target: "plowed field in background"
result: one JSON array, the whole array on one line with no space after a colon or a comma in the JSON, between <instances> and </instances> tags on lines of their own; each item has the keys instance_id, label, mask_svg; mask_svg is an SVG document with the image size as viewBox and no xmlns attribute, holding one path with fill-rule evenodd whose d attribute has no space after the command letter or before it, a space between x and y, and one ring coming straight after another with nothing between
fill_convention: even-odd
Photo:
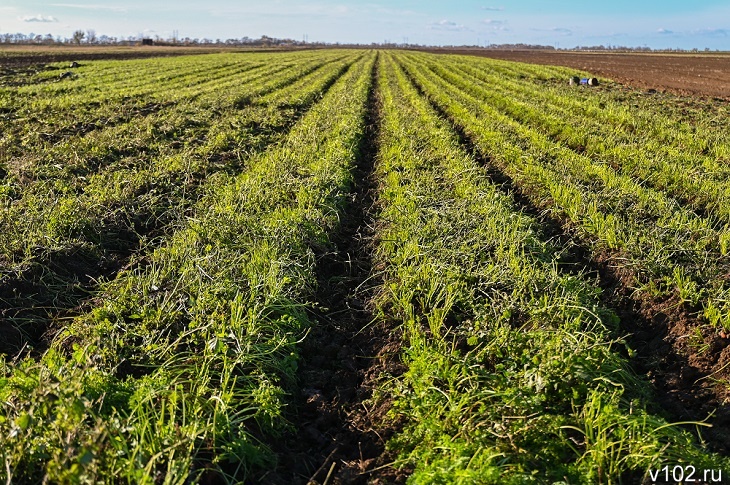
<instances>
[{"instance_id":1,"label":"plowed field in background","mask_svg":"<svg viewBox=\"0 0 730 485\"><path fill-rule=\"evenodd\" d=\"M498 59L546 65L554 65L570 67L631 85L647 89L666 90L681 94L692 94L726 98L730 98L730 54L663 54L555 52L535 50L456 50L438 50L438 52L476 55Z\"/></svg>"}]
</instances>

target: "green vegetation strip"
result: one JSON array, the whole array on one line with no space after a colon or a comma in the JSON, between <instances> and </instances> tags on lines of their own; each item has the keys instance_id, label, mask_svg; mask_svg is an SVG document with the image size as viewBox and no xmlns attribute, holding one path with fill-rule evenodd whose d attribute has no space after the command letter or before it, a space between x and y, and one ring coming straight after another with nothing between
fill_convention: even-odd
<instances>
[{"instance_id":1,"label":"green vegetation strip","mask_svg":"<svg viewBox=\"0 0 730 485\"><path fill-rule=\"evenodd\" d=\"M62 483L107 480L130 483L187 483L214 478L233 483L245 480L251 470L273 464L266 444L289 427L285 419L286 392L293 389L297 358L296 344L311 323L307 315L315 284L313 248L325 246L348 197L355 154L362 132L373 55L369 55L352 67L294 127L283 143L248 161L248 170L238 176L215 174L188 223L150 256L148 266L124 273L101 290L98 309L74 320L39 362L29 360L0 364L0 455L6 480L13 482L45 481Z\"/></svg>"},{"instance_id":2,"label":"green vegetation strip","mask_svg":"<svg viewBox=\"0 0 730 485\"><path fill-rule=\"evenodd\" d=\"M672 295L691 309L699 307L701 315L714 324L730 329L730 287L726 276L730 270L730 232L719 228L709 219L699 216L662 192L645 186L605 164L596 163L590 158L552 141L529 125L523 124L501 113L479 92L471 93L427 69L419 62L409 58L403 62L413 81L470 136L480 151L497 165L538 205L552 209L559 218L566 218L595 243L595 251L621 250L625 259L623 265L631 268L637 275L637 285L649 297Z\"/></svg>"},{"instance_id":3,"label":"green vegetation strip","mask_svg":"<svg viewBox=\"0 0 730 485\"><path fill-rule=\"evenodd\" d=\"M718 219L721 228L730 222L730 188L728 184L730 152L729 136L699 116L691 123L684 123L667 113L666 104L656 103L651 111L635 113L625 102L619 102L597 92L593 101L585 98L576 99L576 90L564 83L563 71L551 74L552 85L519 78L491 73L488 65L478 67L467 64L460 59L449 59L453 62L429 63L431 69L462 87L489 99L491 104L521 123L529 125L559 142L592 158L595 162L607 164L644 184L666 192L696 210L707 212Z\"/></svg>"},{"instance_id":4,"label":"green vegetation strip","mask_svg":"<svg viewBox=\"0 0 730 485\"><path fill-rule=\"evenodd\" d=\"M215 120L247 105L253 99L276 91L306 77L318 78L317 71L327 71L328 67L350 57L342 54L325 53L314 57L310 55L279 59L277 63L258 63L258 68L250 69L253 60L245 56L214 57L219 63L230 62L230 57L237 60L235 71L224 76L216 76L216 69L201 82L188 82L179 87L163 85L150 92L127 92L117 83L111 82L101 91L95 88L96 66L89 66L83 78L72 80L81 92L77 95L47 89L43 94L43 104L24 98L20 90L7 90L9 99L16 100L17 108L0 108L6 112L7 123L0 142L0 193L15 198L29 186L50 179L63 179L69 184L82 185L87 175L119 158L151 157L170 147L175 148L190 140L195 142L205 135L205 129ZM206 57L190 57L182 66L193 72L202 62L208 68L211 60ZM117 69L129 68L129 63L116 61ZM184 79L187 73L179 67L174 73Z\"/></svg>"},{"instance_id":5,"label":"green vegetation strip","mask_svg":"<svg viewBox=\"0 0 730 485\"><path fill-rule=\"evenodd\" d=\"M221 99L217 105L207 106L192 103L160 116L140 122L135 131L102 130L103 138L93 137L75 145L71 140L56 151L52 172L36 168L35 181L16 190L15 197L6 199L0 208L0 307L9 326L7 342L0 349L8 352L27 343L35 345L43 332L68 309L76 307L98 278L112 276L134 252L143 251L145 246L159 244L159 238L171 232L203 192L211 174L221 171L235 174L245 169L245 159L283 137L291 126L356 59L357 55L351 54L346 59L327 62L328 55L316 65L279 73L275 81L245 84L226 93L224 99L245 97L251 101L239 108Z\"/></svg>"},{"instance_id":6,"label":"green vegetation strip","mask_svg":"<svg viewBox=\"0 0 730 485\"><path fill-rule=\"evenodd\" d=\"M161 133L168 136L161 141L172 142L168 138L171 133L185 135L182 131L198 126L225 109L242 106L253 97L271 92L285 86L327 64L347 58L341 54L337 57L330 54L313 58L303 57L280 60L287 62L263 64L259 68L246 71L248 64L246 56L240 59L238 70L226 77L206 76L203 83L195 83L178 87L160 86L153 92L127 92L116 83L109 83L103 91L95 90L93 82L95 73L90 67L84 77L74 81L82 92L75 96L50 90L44 93L44 105L40 106L32 100L26 100L13 110L20 112L23 117L12 111L8 114L10 127L4 131L0 151L0 162L11 175L18 172L33 180L38 175L62 176L51 168L74 154L75 167L87 158L98 162L104 159L105 152L102 147L118 148L121 140L133 139L139 143L122 145L129 152L130 146L143 147L159 145ZM194 70L202 58L187 58L187 70ZM11 97L23 99L21 92L8 90ZM73 175L82 175L83 167L77 167ZM176 73L185 78L185 71ZM87 152L95 146L96 152ZM216 57L219 62L226 60Z\"/></svg>"},{"instance_id":7,"label":"green vegetation strip","mask_svg":"<svg viewBox=\"0 0 730 485\"><path fill-rule=\"evenodd\" d=\"M0 236L0 255L5 256L1 267L4 280L21 277L35 266L47 264L54 254L77 254L79 262L93 265L95 259L103 259L103 251L124 251L136 246L137 239L151 233L164 234L166 225L176 220L197 198L199 184L210 174L223 170L235 173L244 168L243 159L279 138L312 105L356 58L351 55L342 60L325 57L315 65L283 72L262 83L250 82L230 90L217 104L177 103L172 110L121 126L96 132L90 136L66 141L46 151L41 147L37 153L43 160L29 161L31 154L25 156L31 181L22 184L17 176L0 186L8 195L0 205L0 219L9 229ZM225 99L231 98L251 100L240 108ZM46 285L52 287L53 272L46 272Z\"/></svg>"},{"instance_id":8,"label":"green vegetation strip","mask_svg":"<svg viewBox=\"0 0 730 485\"><path fill-rule=\"evenodd\" d=\"M600 483L639 482L649 471L670 464L691 464L699 468L727 468L729 461L704 451L691 434L665 422L651 407L650 385L630 372L622 341L612 339L618 318L599 303L600 290L580 276L563 274L558 268L559 249L542 240L535 221L515 209L513 201L490 182L482 168L460 148L457 137L414 88L389 54L378 81L382 97L382 128L376 172L380 180L379 201L381 208L375 263L385 266L384 285L378 304L383 317L402 322L407 341L403 357L408 369L402 377L386 380L379 397L393 399L392 418L405 426L388 445L400 456L395 464L415 469L408 483Z\"/></svg>"},{"instance_id":9,"label":"green vegetation strip","mask_svg":"<svg viewBox=\"0 0 730 485\"><path fill-rule=\"evenodd\" d=\"M146 219L179 205L168 198L195 198L191 182L197 182L201 177L222 169L234 169L249 152L255 151L273 140L340 75L355 58L346 61L332 62L312 73L294 71L294 76L279 72L276 85L244 84L226 95L255 99L264 96L257 105L247 105L240 109L222 102L212 106L191 104L141 123L130 122L121 130L105 130L82 140L70 140L46 153L38 153L48 161L33 169L30 175L36 182L28 187L7 185L11 195L0 209L0 224L9 228L1 237L2 254L12 261L28 259L41 246L54 248L68 243L67 239L97 240L103 233L104 219L112 226L126 214L133 220L148 205ZM291 91L287 87L297 87L297 97L293 99ZM134 224L125 221L124 226L133 228Z\"/></svg>"}]
</instances>

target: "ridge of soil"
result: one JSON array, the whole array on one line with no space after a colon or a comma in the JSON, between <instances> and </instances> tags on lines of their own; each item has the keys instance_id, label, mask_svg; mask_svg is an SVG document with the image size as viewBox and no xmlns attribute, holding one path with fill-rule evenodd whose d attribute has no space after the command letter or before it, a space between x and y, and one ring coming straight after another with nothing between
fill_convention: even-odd
<instances>
[{"instance_id":1,"label":"ridge of soil","mask_svg":"<svg viewBox=\"0 0 730 485\"><path fill-rule=\"evenodd\" d=\"M380 281L373 274L371 255L374 236L375 188L373 169L376 157L380 117L376 88L377 66L376 60L368 101L365 130L358 150L353 199L346 210L338 231L332 238L334 249L318 251L318 288L316 301L321 302L322 307L315 317L317 323L301 345L300 390L296 399L297 433L280 442L274 451L279 455L279 466L257 478L262 482L274 484L366 484L403 483L407 475L388 466L394 460L385 449L385 443L396 430L392 425L383 425L390 402L373 403L369 401L383 374L398 375L404 371L397 358L401 345L401 336L389 323L375 318L371 306Z\"/></svg>"},{"instance_id":2,"label":"ridge of soil","mask_svg":"<svg viewBox=\"0 0 730 485\"><path fill-rule=\"evenodd\" d=\"M449 122L463 148L478 161L494 184L514 200L516 208L536 220L536 227L561 250L559 268L569 273L596 279L601 291L601 303L621 318L618 331L625 333L615 337L625 339L635 351L635 356L629 360L637 375L646 375L653 386L655 406L673 421L704 421L713 426L703 430L702 435L711 450L727 456L730 452L730 388L726 385L730 378L730 334L721 334L702 321L695 309L689 308L675 297L653 298L634 290L638 274L619 262L626 259L619 251L594 252L589 241L579 235L569 222L549 215L547 206L536 205L525 191L487 155L482 153L468 133L447 113L424 93L416 81L406 72L412 84L442 118ZM701 333L694 342L688 337L694 332ZM693 433L699 431L692 427L686 428Z\"/></svg>"}]
</instances>

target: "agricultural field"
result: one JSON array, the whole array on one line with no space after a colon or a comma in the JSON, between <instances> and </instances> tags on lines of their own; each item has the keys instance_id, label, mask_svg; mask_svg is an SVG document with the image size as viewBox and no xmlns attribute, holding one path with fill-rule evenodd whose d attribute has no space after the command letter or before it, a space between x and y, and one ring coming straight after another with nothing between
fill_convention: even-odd
<instances>
[{"instance_id":1,"label":"agricultural field","mask_svg":"<svg viewBox=\"0 0 730 485\"><path fill-rule=\"evenodd\" d=\"M272 53L226 53L129 60L85 60L72 70L63 62L0 76L0 479L8 483L376 483L593 484L674 483L693 477L697 483L720 483L730 475L730 135L725 101L638 90L604 79L598 87L568 86L568 77L591 72L457 55L345 49Z\"/></svg>"},{"instance_id":2,"label":"agricultural field","mask_svg":"<svg viewBox=\"0 0 730 485\"><path fill-rule=\"evenodd\" d=\"M707 97L716 97L727 100L730 96L730 52L692 52L678 53L658 52L650 53L598 51L588 52L517 49L444 49L431 49L436 52L485 56L490 58L536 64L568 67L589 72L596 76L608 78L631 86L649 91L666 91L684 95L699 95Z\"/></svg>"}]
</instances>

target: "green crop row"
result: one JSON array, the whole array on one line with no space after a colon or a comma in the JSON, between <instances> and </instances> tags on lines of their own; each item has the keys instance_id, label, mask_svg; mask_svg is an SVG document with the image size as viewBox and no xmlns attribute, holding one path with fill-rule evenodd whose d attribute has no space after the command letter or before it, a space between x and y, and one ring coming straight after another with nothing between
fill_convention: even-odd
<instances>
[{"instance_id":1,"label":"green crop row","mask_svg":"<svg viewBox=\"0 0 730 485\"><path fill-rule=\"evenodd\" d=\"M244 169L246 157L279 139L307 108L322 95L356 58L332 62L298 78L280 72L277 91L269 81L264 85L246 84L228 92L228 96L247 96L260 101L240 108L224 104L206 109L191 105L149 120L147 126L139 124L142 134L117 132L104 143L97 136L75 146L70 142L65 146L70 153L59 150L53 173L38 170L35 175L40 180L19 191L16 200L8 200L0 209L0 259L0 290L13 286L27 289L3 297L4 316L18 334L8 338L4 348L33 344L64 310L75 307L97 277L111 273L124 264L127 256L150 237L155 238L166 234L205 189L206 177L219 171L236 173ZM130 145L140 147L141 153L110 156L109 163L92 172L94 152L123 153ZM199 120L169 138L170 146L165 146L166 124L187 124L195 116ZM58 261L68 261L77 268L69 273ZM83 283L85 273L93 280ZM75 166L73 160L79 160L82 166ZM290 87L297 87L296 94L292 94ZM193 129L200 133L191 137Z\"/></svg>"},{"instance_id":2,"label":"green crop row","mask_svg":"<svg viewBox=\"0 0 730 485\"><path fill-rule=\"evenodd\" d=\"M686 123L679 122L663 113L665 105L658 104L652 115L635 115L631 110L614 102L605 101L602 108L588 109L586 101L573 99L574 90L562 83L560 87L551 88L492 75L486 75L484 70L456 62L437 65L430 64L432 70L450 81L480 86L492 105L521 123L527 124L553 139L592 158L595 162L607 164L644 184L665 192L697 211L708 212L721 227L730 224L730 186L726 183L730 170L726 162L730 159L730 146L727 135L718 139L717 130L697 129Z\"/></svg>"},{"instance_id":3,"label":"green crop row","mask_svg":"<svg viewBox=\"0 0 730 485\"><path fill-rule=\"evenodd\" d=\"M392 400L391 418L404 427L388 444L399 455L396 464L414 469L408 483L618 483L625 479L638 483L651 470L669 464L702 464L708 468L726 466L728 461L704 451L690 434L668 424L651 406L650 384L634 375L624 354L625 343L612 338L617 329L617 317L599 303L600 290L580 275L567 274L558 269L559 248L546 241L537 222L515 209L514 202L489 180L484 169L465 152L451 128L418 93L396 61L404 61L404 55L387 55L378 80L382 101L382 120L376 171L379 182L376 264L385 267L383 287L377 303L382 317L400 323L405 337L403 356L407 369L403 376L385 380L379 398ZM440 86L439 95L446 99L454 95ZM429 81L412 72L431 93Z\"/></svg>"},{"instance_id":4,"label":"green crop row","mask_svg":"<svg viewBox=\"0 0 730 485\"><path fill-rule=\"evenodd\" d=\"M201 82L208 83L232 77L252 75L265 68L265 64L242 57L225 70L212 63L223 63L223 58L189 57L177 60L175 64L162 61L158 67L150 65L147 69L129 61L110 63L115 66L116 76L104 76L104 65L110 65L109 61L96 62L78 69L73 79L18 88L7 88L0 90L3 110L9 115L5 120L16 122L8 128L25 128L20 133L27 136L36 127L44 128L41 132L54 128L58 129L76 124L89 124L98 119L109 119L109 115L119 111L123 114L135 107L143 107L157 94L167 97L186 88L198 88ZM173 85L154 84L155 77L149 72L152 67L177 75L179 81ZM134 91L129 89L128 82L150 84L145 88L138 85ZM198 73L194 72L201 63L206 67Z\"/></svg>"},{"instance_id":5,"label":"green crop row","mask_svg":"<svg viewBox=\"0 0 730 485\"><path fill-rule=\"evenodd\" d=\"M285 418L286 393L293 389L297 360L296 344L311 324L307 313L315 286L315 251L325 246L349 197L353 167L364 128L364 117L374 55L361 58L292 129L283 142L246 161L247 169L239 175L218 174L211 176L206 190L186 224L148 257L147 265L124 272L100 289L95 310L74 320L39 361L3 362L0 383L0 476L9 481L161 483L186 483L210 480L239 483L255 469L272 465L273 457L266 444L290 427Z\"/></svg>"},{"instance_id":6,"label":"green crop row","mask_svg":"<svg viewBox=\"0 0 730 485\"><path fill-rule=\"evenodd\" d=\"M110 158L153 153L169 145L175 146L183 140L199 138L206 122L217 117L221 110L242 107L253 97L272 92L326 65L345 58L341 55L323 55L317 58L304 57L285 59L280 63L257 64L259 68L248 70L245 56L241 58L237 70L224 77L204 77L204 83L175 87L163 86L152 92L127 94L116 83L108 83L101 92L89 86L88 80L94 78L94 66L87 67L85 78L72 80L84 89L75 100L69 95L46 92L44 98L47 105L45 111L30 101L10 110L0 145L0 168L8 175L4 181L5 193L12 186L24 186L38 178L67 176L72 179L85 175L86 164L92 172ZM186 58L187 69L194 69L197 64L209 60L205 57ZM70 165L66 173L56 168ZM184 71L176 73L184 78Z\"/></svg>"},{"instance_id":7,"label":"green crop row","mask_svg":"<svg viewBox=\"0 0 730 485\"><path fill-rule=\"evenodd\" d=\"M0 146L0 154L9 162L13 156L24 156L20 163L25 167L34 164L24 159L29 153L52 151L83 143L87 134L110 129L120 131L122 136L127 132L140 132L140 117L153 114L152 120L163 126L166 115L189 105L200 110L195 116L188 113L194 120L209 111L227 107L235 102L243 104L253 95L241 91L241 86L256 85L260 94L272 91L297 79L326 64L343 58L342 54L335 56L330 54L314 58L301 56L290 59L281 59L281 63L255 64L256 68L250 69L251 63L243 56L234 70L226 75L202 75L200 82L171 86L163 85L153 89L130 93L117 83L105 83L103 91L99 91L93 83L96 66L87 67L83 78L72 80L79 86L80 92L77 96L47 90L43 92L43 106L32 100L22 101L22 94L12 92L16 107L3 107L11 113ZM187 68L191 70L199 63L211 61L206 57L197 56L185 59ZM176 75L185 79L184 71L176 70ZM128 69L128 63L120 63ZM220 63L225 59L216 58Z\"/></svg>"},{"instance_id":8,"label":"green crop row","mask_svg":"<svg viewBox=\"0 0 730 485\"><path fill-rule=\"evenodd\" d=\"M651 296L674 295L691 308L699 307L706 318L714 324L730 327L729 287L724 276L729 271L728 246L730 232L717 229L711 221L696 214L662 192L645 186L629 177L551 140L531 127L520 123L502 113L485 100L484 88L477 86L458 86L437 75L411 58L403 61L408 71L420 88L470 136L479 150L496 164L539 206L545 206L559 217L566 219L582 233L595 241L595 251L622 250L625 265L636 273L638 286Z\"/></svg>"},{"instance_id":9,"label":"green crop row","mask_svg":"<svg viewBox=\"0 0 730 485\"><path fill-rule=\"evenodd\" d=\"M257 106L237 107L223 103L211 106L188 105L146 120L127 123L122 129L104 130L82 140L71 140L55 147L48 152L37 154L45 160L31 169L29 175L37 182L27 187L19 187L3 207L3 220L15 230L3 233L2 250L7 257L17 254L22 247L34 248L42 241L53 241L62 234L72 238L82 233L90 238L101 229L101 222L110 208L120 208L125 201L135 204L142 193L152 190L163 197L174 188L185 189L184 180L196 180L219 167L238 163L247 151L259 147L264 139L274 137L333 82L351 61L330 62L311 73L279 74L277 84L244 83L229 92L230 96L257 98L263 96ZM86 229L74 231L67 224L82 225L87 220ZM167 189L159 185L169 178ZM296 88L296 99L291 94L291 87Z\"/></svg>"}]
</instances>

